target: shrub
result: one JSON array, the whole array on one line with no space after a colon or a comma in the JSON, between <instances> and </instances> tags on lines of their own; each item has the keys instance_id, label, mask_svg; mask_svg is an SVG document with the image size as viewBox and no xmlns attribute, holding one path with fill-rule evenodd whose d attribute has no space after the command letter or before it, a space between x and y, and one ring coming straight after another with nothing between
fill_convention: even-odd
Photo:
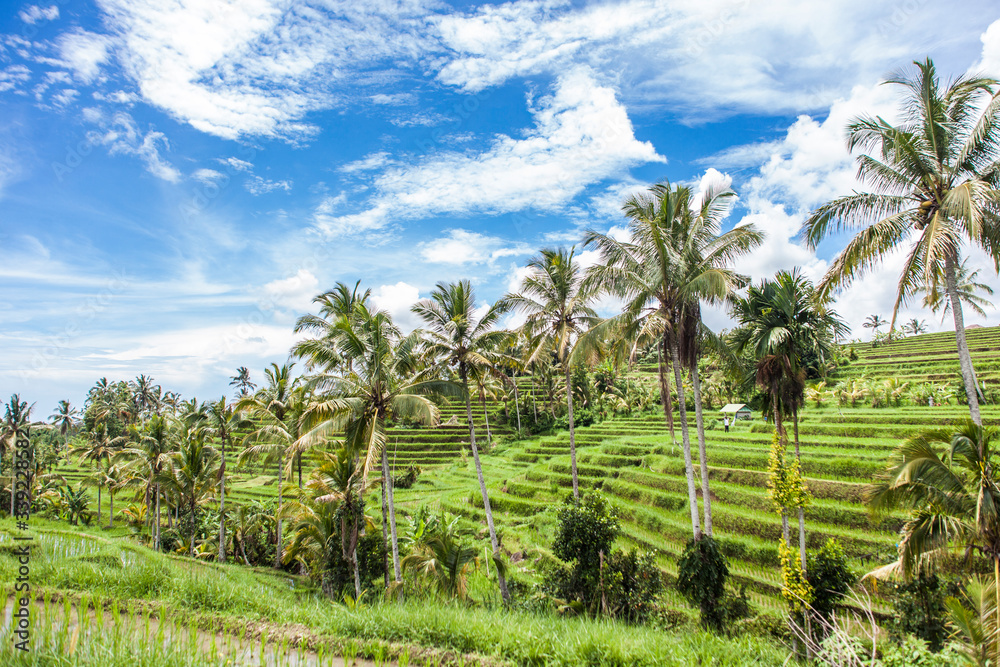
<instances>
[{"instance_id":1,"label":"shrub","mask_svg":"<svg viewBox=\"0 0 1000 667\"><path fill-rule=\"evenodd\" d=\"M751 424L750 431L752 433L769 433L774 431L774 426L768 422L755 422Z\"/></svg>"},{"instance_id":2,"label":"shrub","mask_svg":"<svg viewBox=\"0 0 1000 667\"><path fill-rule=\"evenodd\" d=\"M826 619L830 618L856 580L854 573L850 570L844 551L836 541L830 538L819 552L810 555L808 559L807 580L813 590L811 605L816 613Z\"/></svg>"},{"instance_id":3,"label":"shrub","mask_svg":"<svg viewBox=\"0 0 1000 667\"><path fill-rule=\"evenodd\" d=\"M678 562L678 573L677 588L683 595L700 608L702 625L707 628L720 630L725 619L720 603L725 591L725 583L729 573L725 557L712 537L704 536L699 541L690 540Z\"/></svg>"},{"instance_id":4,"label":"shrub","mask_svg":"<svg viewBox=\"0 0 1000 667\"><path fill-rule=\"evenodd\" d=\"M421 468L414 464L410 464L402 473L393 477L393 488L410 489L416 481L421 472Z\"/></svg>"},{"instance_id":5,"label":"shrub","mask_svg":"<svg viewBox=\"0 0 1000 667\"><path fill-rule=\"evenodd\" d=\"M947 626L947 609L944 602L947 597L958 597L962 587L956 581L944 582L935 574L926 575L922 573L909 582L894 584L891 595L894 613L888 624L890 636L902 640L910 634L928 643L932 652L940 651L949 633Z\"/></svg>"}]
</instances>

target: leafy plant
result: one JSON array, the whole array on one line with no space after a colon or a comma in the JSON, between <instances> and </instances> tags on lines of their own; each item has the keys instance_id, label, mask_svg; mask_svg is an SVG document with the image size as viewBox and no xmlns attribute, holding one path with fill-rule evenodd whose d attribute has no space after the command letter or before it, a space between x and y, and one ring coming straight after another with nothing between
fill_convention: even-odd
<instances>
[{"instance_id":1,"label":"leafy plant","mask_svg":"<svg viewBox=\"0 0 1000 667\"><path fill-rule=\"evenodd\" d=\"M726 558L719 549L715 540L704 535L700 541L690 540L678 562L677 589L693 603L699 606L703 627L717 630L721 629L725 619L721 611L720 601L725 593L725 584L729 574Z\"/></svg>"}]
</instances>

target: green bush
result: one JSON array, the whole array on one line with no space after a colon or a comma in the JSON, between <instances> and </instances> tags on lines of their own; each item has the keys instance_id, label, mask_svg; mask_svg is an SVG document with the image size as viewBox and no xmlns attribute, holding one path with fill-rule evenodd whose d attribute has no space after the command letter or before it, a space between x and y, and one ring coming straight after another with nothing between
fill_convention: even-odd
<instances>
[{"instance_id":1,"label":"green bush","mask_svg":"<svg viewBox=\"0 0 1000 667\"><path fill-rule=\"evenodd\" d=\"M416 481L421 472L421 468L417 465L411 463L402 473L393 477L393 488L410 489Z\"/></svg>"},{"instance_id":2,"label":"green bush","mask_svg":"<svg viewBox=\"0 0 1000 667\"><path fill-rule=\"evenodd\" d=\"M714 540L708 536L703 536L699 541L690 540L678 562L678 574L677 587L680 592L693 603L699 606L701 614L701 622L704 627L719 630L725 621L724 610L720 604L725 592L725 585L729 572L725 557Z\"/></svg>"},{"instance_id":3,"label":"green bush","mask_svg":"<svg viewBox=\"0 0 1000 667\"><path fill-rule=\"evenodd\" d=\"M825 619L829 619L836 608L842 604L845 594L849 592L857 578L850 569L844 551L834 539L830 538L819 552L809 555L807 567L807 580L815 592L811 605L818 614Z\"/></svg>"},{"instance_id":4,"label":"green bush","mask_svg":"<svg viewBox=\"0 0 1000 667\"><path fill-rule=\"evenodd\" d=\"M774 425L768 422L753 422L750 427L750 433L770 433L774 431Z\"/></svg>"},{"instance_id":5,"label":"green bush","mask_svg":"<svg viewBox=\"0 0 1000 667\"><path fill-rule=\"evenodd\" d=\"M947 625L948 611L945 605L946 597L958 597L961 592L961 585L955 581L945 582L935 574L926 574L922 573L909 582L892 584L891 596L894 612L888 624L890 636L901 641L911 635L925 641L933 652L940 651L949 634Z\"/></svg>"}]
</instances>

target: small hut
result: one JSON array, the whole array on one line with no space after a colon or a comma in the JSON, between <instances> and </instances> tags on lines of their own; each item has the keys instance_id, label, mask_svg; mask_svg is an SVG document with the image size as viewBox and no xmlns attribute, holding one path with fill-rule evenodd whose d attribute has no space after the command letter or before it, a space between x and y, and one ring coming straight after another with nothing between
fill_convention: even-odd
<instances>
[{"instance_id":1,"label":"small hut","mask_svg":"<svg viewBox=\"0 0 1000 667\"><path fill-rule=\"evenodd\" d=\"M745 404L728 404L720 410L720 415L724 417L728 416L734 419L748 420L752 419L752 410Z\"/></svg>"}]
</instances>

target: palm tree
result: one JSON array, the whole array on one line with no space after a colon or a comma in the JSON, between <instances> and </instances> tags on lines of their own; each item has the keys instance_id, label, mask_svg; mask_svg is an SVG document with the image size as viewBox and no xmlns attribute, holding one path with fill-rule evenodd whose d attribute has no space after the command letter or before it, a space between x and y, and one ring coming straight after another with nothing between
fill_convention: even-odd
<instances>
[{"instance_id":1,"label":"palm tree","mask_svg":"<svg viewBox=\"0 0 1000 667\"><path fill-rule=\"evenodd\" d=\"M244 366L237 368L237 374L231 378L230 386L237 386L238 396L240 398L248 396L257 388L257 385L251 381L249 370Z\"/></svg>"},{"instance_id":2,"label":"palm tree","mask_svg":"<svg viewBox=\"0 0 1000 667\"><path fill-rule=\"evenodd\" d=\"M155 513L153 517L153 539L154 549L159 550L161 545L160 537L161 529L160 523L161 473L168 464L169 458L176 447L178 440L177 430L165 417L155 415L140 428L134 425L130 427L131 443L115 455L115 460L127 462L137 478L144 482L145 502L147 506L151 506L155 500Z\"/></svg>"},{"instance_id":3,"label":"palm tree","mask_svg":"<svg viewBox=\"0 0 1000 667\"><path fill-rule=\"evenodd\" d=\"M968 265L968 257L956 268L956 290L959 301L981 317L988 317L985 309L994 307L993 303L979 293L984 293L990 296L994 295L994 290L989 285L977 281L980 270L970 271ZM940 290L940 282L917 286L917 291L926 293L921 305L931 309L934 314L942 310L942 317L946 317L951 309L951 303Z\"/></svg>"},{"instance_id":4,"label":"palm tree","mask_svg":"<svg viewBox=\"0 0 1000 667\"><path fill-rule=\"evenodd\" d=\"M505 357L501 352L513 339L513 334L495 328L505 309L504 303L495 304L480 317L476 316L475 292L470 282L464 280L453 284L438 283L430 298L419 301L412 309L424 321L426 328L424 334L428 340L427 352L431 357L442 359L445 366L456 366L462 385L470 437L470 444L481 492L494 558L498 559L500 555L499 545L477 445L471 405L469 381L470 374L479 377L499 373L497 366ZM498 584L505 603L510 601L505 579L501 572Z\"/></svg>"},{"instance_id":5,"label":"palm tree","mask_svg":"<svg viewBox=\"0 0 1000 667\"><path fill-rule=\"evenodd\" d=\"M160 404L159 400L161 391L159 386L153 384L153 379L142 374L128 384L133 394L133 400L138 410L138 416L146 415L158 409Z\"/></svg>"},{"instance_id":6,"label":"palm tree","mask_svg":"<svg viewBox=\"0 0 1000 667\"><path fill-rule=\"evenodd\" d=\"M585 283L583 273L575 257L575 248L568 251L564 249L545 249L527 263L529 274L523 279L518 293L505 295L501 308L516 310L526 314L527 318L523 328L528 340L529 364L550 354L554 362L561 365L565 378L573 492L575 498L579 498L571 376L572 364L581 357L586 347L577 345L581 337L601 320L592 307L597 298L596 289Z\"/></svg>"},{"instance_id":7,"label":"palm tree","mask_svg":"<svg viewBox=\"0 0 1000 667\"><path fill-rule=\"evenodd\" d=\"M432 379L433 369L421 364L420 339L415 333L403 338L386 311L371 311L363 301L355 302L353 314L337 321L336 352L339 357L350 361L350 371L347 364L328 367L313 377L309 384L322 394L303 416L311 428L305 432L296 448L308 447L311 442L343 429L345 445L352 455L362 457L365 478L381 463L383 485L383 512L388 514L395 582L402 583L391 477L386 450L386 419L390 415L428 425L436 423L439 409L425 394L456 394L459 390L454 383ZM312 360L321 364L332 357L313 356ZM324 349L317 349L324 355L329 353Z\"/></svg>"},{"instance_id":8,"label":"palm tree","mask_svg":"<svg viewBox=\"0 0 1000 667\"><path fill-rule=\"evenodd\" d=\"M79 410L71 406L69 401L60 399L57 409L49 418L53 426L59 427L61 435L65 437L70 430L76 427L80 414Z\"/></svg>"},{"instance_id":9,"label":"palm tree","mask_svg":"<svg viewBox=\"0 0 1000 667\"><path fill-rule=\"evenodd\" d=\"M887 324L887 321L878 314L868 316L862 326L873 330L873 339L876 337L879 329Z\"/></svg>"},{"instance_id":10,"label":"palm tree","mask_svg":"<svg viewBox=\"0 0 1000 667\"><path fill-rule=\"evenodd\" d=\"M751 225L743 225L720 235L720 224L735 194L727 188L712 187L696 202L690 188L663 183L651 186L649 193L632 196L622 208L629 220L630 241L620 241L610 236L588 230L584 244L597 247L603 262L592 268L587 280L601 289L626 300L623 314L615 319L621 338L633 342L631 357L639 349L656 343L659 360L659 381L665 417L672 433L672 406L666 374L667 359L672 367L677 394L693 533L697 541L702 533L699 517L682 369L687 367L692 373L698 433L706 532L711 536L711 502L701 409L701 399L697 365L700 339L706 330L701 323L700 301L717 302L728 298L745 280L726 266L759 245L764 237Z\"/></svg>"},{"instance_id":11,"label":"palm tree","mask_svg":"<svg viewBox=\"0 0 1000 667\"><path fill-rule=\"evenodd\" d=\"M902 327L903 332L910 335L917 335L925 333L927 331L927 327L924 321L913 318Z\"/></svg>"},{"instance_id":12,"label":"palm tree","mask_svg":"<svg viewBox=\"0 0 1000 667\"><path fill-rule=\"evenodd\" d=\"M226 558L225 547L225 519L226 449L227 443L232 441L238 429L249 424L243 417L242 413L228 403L224 395L218 401L203 403L201 412L195 413L192 419L192 423L205 438L217 438L221 444L220 497L219 514L219 547L218 558L219 562L225 562Z\"/></svg>"},{"instance_id":13,"label":"palm tree","mask_svg":"<svg viewBox=\"0 0 1000 667\"><path fill-rule=\"evenodd\" d=\"M967 555L977 553L992 560L994 567L994 584L1000 584L1000 477L993 466L997 454L992 445L998 434L996 428L982 427L969 419L956 428L927 431L907 440L898 447L881 479L866 490L866 501L875 514L886 514L898 509L909 510L909 518L902 528L899 544L899 560L874 572L878 576L898 571L908 578L922 569L931 567L952 545L964 549ZM1000 657L1000 637L997 637L997 656ZM995 611L1000 615L1000 598ZM999 615L995 627L1000 627Z\"/></svg>"},{"instance_id":14,"label":"palm tree","mask_svg":"<svg viewBox=\"0 0 1000 667\"><path fill-rule=\"evenodd\" d=\"M214 491L221 477L220 452L204 442L204 432L192 429L183 440L178 450L169 457L168 462L158 477L176 494L179 500L187 506L191 514L190 545L190 556L195 557L195 535L197 526L196 508L214 495Z\"/></svg>"},{"instance_id":15,"label":"palm tree","mask_svg":"<svg viewBox=\"0 0 1000 667\"><path fill-rule=\"evenodd\" d=\"M237 505L234 513L231 517L231 531L233 542L233 550L239 552L245 565L251 565L245 547L248 536L256 534L264 527L269 530L275 519L258 500L251 503Z\"/></svg>"},{"instance_id":16,"label":"palm tree","mask_svg":"<svg viewBox=\"0 0 1000 667\"><path fill-rule=\"evenodd\" d=\"M834 353L833 341L837 336L846 334L848 327L838 315L824 306L814 287L796 271L790 272L780 271L773 280L749 286L746 297L732 302L732 314L741 326L730 334L737 356L750 349L756 362L756 383L771 397L771 409L779 436L786 445L789 440L781 418L786 414L793 418L796 460L801 464L797 414L805 399L805 354L812 354L819 358L820 366ZM803 509L798 507L800 557L803 570L806 566L806 547ZM787 543L787 517L783 517L785 537Z\"/></svg>"},{"instance_id":17,"label":"palm tree","mask_svg":"<svg viewBox=\"0 0 1000 667\"><path fill-rule=\"evenodd\" d=\"M98 505L97 514L101 515L101 492L106 475L102 474L102 465L110 462L111 458L120 451L127 441L125 436L111 437L104 422L99 422L93 431L87 434L87 438L85 442L70 449L69 453L80 457L81 460L97 466L99 474L91 480L96 483L98 490Z\"/></svg>"},{"instance_id":18,"label":"palm tree","mask_svg":"<svg viewBox=\"0 0 1000 667\"><path fill-rule=\"evenodd\" d=\"M282 554L282 523L281 518L283 498L283 460L285 452L298 438L297 420L301 415L301 392L296 392L297 380L291 373L295 363L279 366L274 363L264 372L268 383L254 394L245 397L237 403L236 409L245 414L257 427L243 439L245 447L238 460L240 466L250 459L263 456L266 462L277 460L278 509L277 530L277 550L274 567L280 570Z\"/></svg>"},{"instance_id":19,"label":"palm tree","mask_svg":"<svg viewBox=\"0 0 1000 667\"><path fill-rule=\"evenodd\" d=\"M29 406L26 401L21 400L19 394L13 394L5 408L4 420L0 426L0 467L2 467L2 455L5 450L11 452L12 458L16 456L16 451L19 445L30 441L30 417L33 406ZM11 472L11 498L10 511L11 517L15 515L16 484L14 470L15 466L12 459Z\"/></svg>"},{"instance_id":20,"label":"palm tree","mask_svg":"<svg viewBox=\"0 0 1000 667\"><path fill-rule=\"evenodd\" d=\"M329 372L342 362L349 373L352 369L353 359L340 357L337 348L337 342L343 335L343 329L337 326L338 322L353 318L357 303L368 307L371 289L360 290L360 279L353 288L339 281L334 288L315 297L312 302L319 305L319 315L308 314L299 318L295 323L294 333L307 332L314 336L301 341L291 348L294 356L306 358L310 366L314 365L324 368L325 372Z\"/></svg>"},{"instance_id":21,"label":"palm tree","mask_svg":"<svg viewBox=\"0 0 1000 667\"><path fill-rule=\"evenodd\" d=\"M417 542L411 552L403 561L404 568L413 571L419 576L431 581L439 593L449 598L457 598L464 601L467 597L467 574L470 567L478 563L476 548L463 544L457 529L458 516L446 525L443 519L437 523L438 529Z\"/></svg>"},{"instance_id":22,"label":"palm tree","mask_svg":"<svg viewBox=\"0 0 1000 667\"><path fill-rule=\"evenodd\" d=\"M803 236L813 249L829 234L859 230L833 262L819 289L825 293L852 283L894 248L908 247L908 255L898 283L890 330L900 307L918 284L939 290L942 282L953 312L959 361L973 421L982 424L972 363L966 339L957 275L963 243L980 247L993 259L995 268L1000 268L1000 162L995 160L1000 143L1000 100L993 94L998 83L993 79L963 75L942 90L932 61L918 62L915 76L900 74L885 82L904 87L903 121L895 127L881 118L859 117L848 125L848 149L866 151L857 158L860 179L872 185L873 192L856 193L833 200L816 210L803 226Z\"/></svg>"}]
</instances>

